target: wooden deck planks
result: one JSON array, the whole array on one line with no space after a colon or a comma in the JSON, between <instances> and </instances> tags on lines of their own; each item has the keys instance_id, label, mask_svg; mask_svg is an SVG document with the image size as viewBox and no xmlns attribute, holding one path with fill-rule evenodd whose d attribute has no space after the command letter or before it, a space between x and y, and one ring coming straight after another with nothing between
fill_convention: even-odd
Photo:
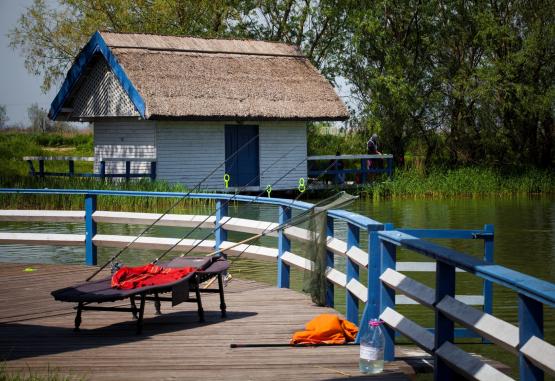
<instances>
[{"instance_id":1,"label":"wooden deck planks","mask_svg":"<svg viewBox=\"0 0 555 381\"><path fill-rule=\"evenodd\" d=\"M296 348L229 348L230 343L287 343L294 331L302 329L305 323L320 313L335 312L331 309L318 307L311 303L309 297L289 289L280 289L252 281L234 279L226 289L226 302L228 306L228 319L220 319L218 298L216 294L202 295L206 314L206 323L198 323L195 304L187 303L171 309L167 303L162 305L163 316L154 316L154 305L147 304L143 335L135 335L135 323L129 313L85 311L83 315L82 332L72 332L74 313L71 304L56 302L50 297L50 291L81 281L91 272L91 267L64 265L30 265L0 264L0 270L3 280L0 295L3 307L0 311L0 356L6 360L7 371L42 372L54 369L59 373L92 380L132 379L136 380L169 379L300 379L307 380L358 377L358 347ZM387 373L373 380L407 380L401 369L410 374L413 368L400 361L387 364ZM398 352L407 356L424 354L412 349ZM35 272L23 272L26 267L35 268Z\"/></svg>"}]
</instances>

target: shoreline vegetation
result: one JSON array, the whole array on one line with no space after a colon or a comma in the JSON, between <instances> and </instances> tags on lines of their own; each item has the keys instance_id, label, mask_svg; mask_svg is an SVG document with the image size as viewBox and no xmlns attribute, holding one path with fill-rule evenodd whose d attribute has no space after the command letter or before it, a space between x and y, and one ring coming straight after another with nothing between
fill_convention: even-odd
<instances>
[{"instance_id":1,"label":"shoreline vegetation","mask_svg":"<svg viewBox=\"0 0 555 381\"><path fill-rule=\"evenodd\" d=\"M371 183L357 186L349 189L362 197L376 200L417 198L430 199L439 199L459 197L474 197L555 194L555 171L530 167L503 169L476 166L472 167L444 168L437 167L426 170L416 158L407 155L404 169L397 168L392 180L383 175L374 177ZM27 163L22 160L22 156L93 156L93 139L90 131L81 131L70 133L30 133L24 130L9 130L0 132L0 186L8 188L59 188L82 189L109 189L172 192L188 192L187 188L181 185L145 179L130 181L102 181L92 178L80 178L48 177L44 179L33 178L28 175ZM104 207L114 210L164 210L174 200L137 197L110 197L102 201ZM25 196L25 204L27 208L33 206L60 207L75 209L82 208L82 197L77 196L63 197L48 197L48 201L43 197ZM319 144L323 139L309 134L309 154L329 154L334 150ZM353 137L333 135L334 146L339 142L350 148L347 153L359 153L360 145L353 144ZM0 207L23 207L14 195L0 195ZM47 171L67 171L67 162L47 162ZM206 201L190 200L182 207L206 205ZM82 163L91 166L75 170L92 172L92 163Z\"/></svg>"}]
</instances>

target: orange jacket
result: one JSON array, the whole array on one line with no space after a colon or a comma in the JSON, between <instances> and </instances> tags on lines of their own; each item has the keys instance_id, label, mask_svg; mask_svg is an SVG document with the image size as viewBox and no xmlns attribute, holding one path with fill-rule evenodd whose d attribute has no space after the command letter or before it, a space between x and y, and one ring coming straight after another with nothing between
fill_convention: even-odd
<instances>
[{"instance_id":1,"label":"orange jacket","mask_svg":"<svg viewBox=\"0 0 555 381\"><path fill-rule=\"evenodd\" d=\"M326 344L341 344L354 341L358 331L358 329L356 325L344 319L339 318L336 314L321 314L306 324L305 329L307 330L294 333L290 344L306 343L311 344L325 343Z\"/></svg>"}]
</instances>

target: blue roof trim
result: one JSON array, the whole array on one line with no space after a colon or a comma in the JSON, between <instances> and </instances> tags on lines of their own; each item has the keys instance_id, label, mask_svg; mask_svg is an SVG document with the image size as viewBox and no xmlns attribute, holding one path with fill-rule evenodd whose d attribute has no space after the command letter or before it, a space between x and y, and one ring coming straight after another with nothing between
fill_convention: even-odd
<instances>
[{"instance_id":1,"label":"blue roof trim","mask_svg":"<svg viewBox=\"0 0 555 381\"><path fill-rule=\"evenodd\" d=\"M50 119L55 120L59 114L67 98L73 89L77 81L83 73L93 56L97 53L102 54L110 68L118 79L124 90L131 100L141 117L145 118L145 104L143 99L130 80L99 32L97 30L93 35L89 41L81 51L75 60L67 75L62 87L53 101L48 115Z\"/></svg>"}]
</instances>

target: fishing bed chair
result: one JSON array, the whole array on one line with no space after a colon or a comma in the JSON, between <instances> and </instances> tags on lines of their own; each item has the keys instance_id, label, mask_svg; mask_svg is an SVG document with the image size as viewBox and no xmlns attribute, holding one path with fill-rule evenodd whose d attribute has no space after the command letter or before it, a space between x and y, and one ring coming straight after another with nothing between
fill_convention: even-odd
<instances>
[{"instance_id":1,"label":"fishing bed chair","mask_svg":"<svg viewBox=\"0 0 555 381\"><path fill-rule=\"evenodd\" d=\"M162 301L171 301L173 307L183 302L197 302L199 321L204 321L204 314L201 297L201 293L219 293L221 314L222 318L226 316L226 307L224 297L224 290L223 277L230 264L222 257L206 257L198 258L178 257L166 263L160 263L161 266L169 268L194 267L198 270L176 281L160 285L148 286L131 289L119 289L111 287L111 277L56 290L51 293L55 300L64 302L77 303L76 309L75 326L74 330L78 332L81 322L82 311L87 310L128 312L132 313L133 318L137 320L137 334L142 332L145 301L155 301L156 315L162 314L160 310ZM130 300L130 307L116 306L99 306L98 304L128 299ZM201 288L200 284L217 276L218 288ZM136 299L141 300L137 309ZM170 292L172 296L160 296ZM190 297L190 292L194 292L196 296Z\"/></svg>"}]
</instances>

